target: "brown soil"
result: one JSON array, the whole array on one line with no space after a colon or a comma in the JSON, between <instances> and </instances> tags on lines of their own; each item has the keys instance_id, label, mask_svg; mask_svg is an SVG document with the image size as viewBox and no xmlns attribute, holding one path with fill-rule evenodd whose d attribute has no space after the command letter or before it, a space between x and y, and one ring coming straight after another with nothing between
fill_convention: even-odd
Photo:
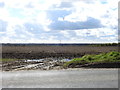
<instances>
[{"instance_id":1,"label":"brown soil","mask_svg":"<svg viewBox=\"0 0 120 90\"><path fill-rule=\"evenodd\" d=\"M65 45L61 46L56 46L58 45L50 46L43 46L45 45L37 46L28 46L30 45L26 46L11 46L7 45L9 46L2 46L2 58L11 58L26 59L33 59L48 58L63 57L67 58L80 57L86 54L98 54L102 52L118 51L118 47L116 46L98 46L100 47L96 46L79 46L73 45L63 46Z\"/></svg>"},{"instance_id":2,"label":"brown soil","mask_svg":"<svg viewBox=\"0 0 120 90\"><path fill-rule=\"evenodd\" d=\"M110 62L112 63L92 63L88 64L80 65L79 64L75 66L74 65L70 65L67 67L72 68L120 68L120 62L112 62L114 63Z\"/></svg>"}]
</instances>

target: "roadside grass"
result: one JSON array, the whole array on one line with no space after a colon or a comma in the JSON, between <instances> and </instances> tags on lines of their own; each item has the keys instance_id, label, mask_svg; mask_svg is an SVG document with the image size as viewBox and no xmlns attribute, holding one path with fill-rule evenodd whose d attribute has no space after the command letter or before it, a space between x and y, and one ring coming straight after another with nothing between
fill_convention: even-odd
<instances>
[{"instance_id":1,"label":"roadside grass","mask_svg":"<svg viewBox=\"0 0 120 90\"><path fill-rule=\"evenodd\" d=\"M19 59L15 59L7 58L2 58L1 57L0 62L6 62L13 61L17 61Z\"/></svg>"},{"instance_id":2,"label":"roadside grass","mask_svg":"<svg viewBox=\"0 0 120 90\"><path fill-rule=\"evenodd\" d=\"M69 65L72 65L73 67L77 65L83 64L96 63L107 63L120 62L120 52L117 52L113 51L108 53L103 53L96 55L86 55L80 58L75 58L70 61L66 62L63 66L65 67L69 67Z\"/></svg>"}]
</instances>

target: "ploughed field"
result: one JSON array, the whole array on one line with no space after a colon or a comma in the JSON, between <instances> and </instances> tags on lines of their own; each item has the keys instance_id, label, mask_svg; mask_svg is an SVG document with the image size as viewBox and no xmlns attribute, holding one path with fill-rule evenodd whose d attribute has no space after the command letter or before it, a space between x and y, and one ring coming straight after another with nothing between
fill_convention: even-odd
<instances>
[{"instance_id":1,"label":"ploughed field","mask_svg":"<svg viewBox=\"0 0 120 90\"><path fill-rule=\"evenodd\" d=\"M98 54L102 52L118 51L118 47L116 46L99 46L83 45L3 45L2 48L2 58L10 58L25 59L34 59L49 58L53 58L57 57L58 58L60 57L67 58L80 57L87 54Z\"/></svg>"}]
</instances>

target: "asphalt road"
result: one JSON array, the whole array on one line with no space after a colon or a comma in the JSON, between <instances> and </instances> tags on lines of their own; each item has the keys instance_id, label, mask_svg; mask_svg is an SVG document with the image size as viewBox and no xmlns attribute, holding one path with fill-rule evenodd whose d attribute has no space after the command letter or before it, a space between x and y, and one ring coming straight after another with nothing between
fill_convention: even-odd
<instances>
[{"instance_id":1,"label":"asphalt road","mask_svg":"<svg viewBox=\"0 0 120 90\"><path fill-rule=\"evenodd\" d=\"M2 87L5 88L117 88L118 86L118 69L71 69L69 70L58 70L42 71L38 70L26 71L21 71L3 72L2 75Z\"/></svg>"}]
</instances>

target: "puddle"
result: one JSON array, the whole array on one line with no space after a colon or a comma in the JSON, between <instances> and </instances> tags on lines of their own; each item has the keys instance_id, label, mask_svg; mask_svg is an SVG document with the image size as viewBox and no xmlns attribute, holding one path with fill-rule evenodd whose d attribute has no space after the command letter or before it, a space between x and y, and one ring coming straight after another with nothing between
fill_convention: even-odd
<instances>
[{"instance_id":1,"label":"puddle","mask_svg":"<svg viewBox=\"0 0 120 90\"><path fill-rule=\"evenodd\" d=\"M46 59L31 59L33 60L28 59L28 60L25 61L28 62L34 62L32 61L37 62L44 61Z\"/></svg>"},{"instance_id":2,"label":"puddle","mask_svg":"<svg viewBox=\"0 0 120 90\"><path fill-rule=\"evenodd\" d=\"M73 59L62 59L62 61L71 61Z\"/></svg>"},{"instance_id":3,"label":"puddle","mask_svg":"<svg viewBox=\"0 0 120 90\"><path fill-rule=\"evenodd\" d=\"M59 60L55 59L31 59L33 60L29 59L25 61L28 62L38 62L47 60L50 61L48 60L52 61L50 60L55 61L71 61L73 59L57 59Z\"/></svg>"}]
</instances>

